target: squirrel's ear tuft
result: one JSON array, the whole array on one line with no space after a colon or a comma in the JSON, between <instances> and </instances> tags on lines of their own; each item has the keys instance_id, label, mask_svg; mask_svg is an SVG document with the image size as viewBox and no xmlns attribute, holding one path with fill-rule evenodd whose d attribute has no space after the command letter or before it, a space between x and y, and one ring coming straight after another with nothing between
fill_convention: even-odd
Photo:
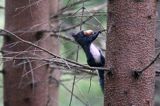
<instances>
[{"instance_id":1,"label":"squirrel's ear tuft","mask_svg":"<svg viewBox=\"0 0 160 106\"><path fill-rule=\"evenodd\" d=\"M89 36L93 34L94 33L93 30L85 30L87 31L83 31L83 32L85 36Z\"/></svg>"},{"instance_id":2,"label":"squirrel's ear tuft","mask_svg":"<svg viewBox=\"0 0 160 106\"><path fill-rule=\"evenodd\" d=\"M71 34L73 38L74 36L75 38L76 34L72 32Z\"/></svg>"}]
</instances>

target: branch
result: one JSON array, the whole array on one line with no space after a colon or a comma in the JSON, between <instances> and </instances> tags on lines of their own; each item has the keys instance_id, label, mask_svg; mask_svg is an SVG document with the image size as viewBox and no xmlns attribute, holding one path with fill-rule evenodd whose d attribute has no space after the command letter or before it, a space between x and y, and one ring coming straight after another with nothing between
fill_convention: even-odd
<instances>
[{"instance_id":1,"label":"branch","mask_svg":"<svg viewBox=\"0 0 160 106\"><path fill-rule=\"evenodd\" d=\"M91 70L100 69L104 69L106 71L110 71L110 69L107 69L99 67L91 67L84 65L81 64L72 60L63 58L63 57L58 56L47 50L46 49L39 46L31 42L25 40L10 32L6 30L0 29L0 34L3 35L15 37L17 39L25 43L37 48L47 53L52 56L54 57L52 58L60 59L67 62L68 63L69 63L79 66L79 68L81 68ZM14 59L16 58L10 57L8 58L12 59ZM73 68L76 66L71 67Z\"/></svg>"},{"instance_id":2,"label":"branch","mask_svg":"<svg viewBox=\"0 0 160 106\"><path fill-rule=\"evenodd\" d=\"M160 55L160 53L158 53L156 57L145 67L141 70L141 73L148 69L148 68L156 62Z\"/></svg>"},{"instance_id":3,"label":"branch","mask_svg":"<svg viewBox=\"0 0 160 106\"><path fill-rule=\"evenodd\" d=\"M82 103L85 105L83 106L89 106L77 96L69 89L62 83L60 83L62 87L63 86L69 93L72 93L72 97L73 96Z\"/></svg>"},{"instance_id":4,"label":"branch","mask_svg":"<svg viewBox=\"0 0 160 106\"><path fill-rule=\"evenodd\" d=\"M100 70L111 71L105 68L99 67L92 67L78 63L79 64L81 65L77 65L69 62L66 64L66 62L61 59L54 58L48 59L41 58L37 57L1 57L0 59L5 59L9 61L14 60L28 60L28 59L32 60L43 61L48 63L51 69L52 68L63 69L61 68L65 69L76 70L78 70L78 71L90 74L93 74L93 72L86 71L89 70L93 71L97 70Z\"/></svg>"},{"instance_id":5,"label":"branch","mask_svg":"<svg viewBox=\"0 0 160 106\"><path fill-rule=\"evenodd\" d=\"M133 72L133 75L136 79L139 78L140 75L151 66L156 62L160 55L160 51L155 58L146 66L140 71L137 71L137 70ZM157 76L159 73L160 72L156 72Z\"/></svg>"},{"instance_id":6,"label":"branch","mask_svg":"<svg viewBox=\"0 0 160 106\"><path fill-rule=\"evenodd\" d=\"M4 9L6 7L0 6L0 9Z\"/></svg>"},{"instance_id":7,"label":"branch","mask_svg":"<svg viewBox=\"0 0 160 106\"><path fill-rule=\"evenodd\" d=\"M72 26L68 28L59 30L60 31L53 31L54 33L63 32L73 29L75 29L75 28L80 26L84 24L88 21L93 18L94 15L89 16L86 20L85 20L78 24Z\"/></svg>"},{"instance_id":8,"label":"branch","mask_svg":"<svg viewBox=\"0 0 160 106\"><path fill-rule=\"evenodd\" d=\"M15 37L17 39L25 43L37 48L41 50L42 50L55 58L63 59L64 60L68 62L70 62L74 64L80 65L80 64L74 61L67 59L61 57L56 55L42 47L39 46L29 41L27 41L19 37L13 33L3 29L0 29L0 34L3 35ZM3 32L4 32L4 33L3 34Z\"/></svg>"},{"instance_id":9,"label":"branch","mask_svg":"<svg viewBox=\"0 0 160 106\"><path fill-rule=\"evenodd\" d=\"M67 28L58 30L42 30L38 32L52 32L55 34L60 32L64 32L69 30L74 29L84 24L88 21L93 18L94 14L90 16L85 20L80 23ZM38 31L25 31L21 30L23 31L16 31L13 33L21 33L32 32L36 32ZM14 34L6 30L0 29L0 32L3 31L7 33Z\"/></svg>"},{"instance_id":10,"label":"branch","mask_svg":"<svg viewBox=\"0 0 160 106\"><path fill-rule=\"evenodd\" d=\"M64 11L65 10L72 8L74 6L81 4L81 3L89 1L90 0L80 0L82 1L78 1L73 3L69 5L65 5L67 6L61 8L58 13L51 16L50 18L55 18L62 14Z\"/></svg>"}]
</instances>

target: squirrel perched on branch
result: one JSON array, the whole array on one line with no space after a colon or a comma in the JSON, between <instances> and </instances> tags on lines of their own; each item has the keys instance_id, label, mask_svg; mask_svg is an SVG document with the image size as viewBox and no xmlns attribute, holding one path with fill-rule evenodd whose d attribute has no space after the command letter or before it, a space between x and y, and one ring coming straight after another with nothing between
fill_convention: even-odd
<instances>
[{"instance_id":1,"label":"squirrel perched on branch","mask_svg":"<svg viewBox=\"0 0 160 106\"><path fill-rule=\"evenodd\" d=\"M93 43L93 42L98 36L101 32L102 31L99 31L95 32L91 30L87 30L85 31L81 31L76 34L72 34L72 35L75 40L83 49L85 53L87 58L87 62L89 66L96 67L104 67L105 63L105 59L103 55L102 54L101 50L96 47ZM99 80L102 91L104 91L104 70L101 69L100 71L100 69L98 70Z\"/></svg>"}]
</instances>

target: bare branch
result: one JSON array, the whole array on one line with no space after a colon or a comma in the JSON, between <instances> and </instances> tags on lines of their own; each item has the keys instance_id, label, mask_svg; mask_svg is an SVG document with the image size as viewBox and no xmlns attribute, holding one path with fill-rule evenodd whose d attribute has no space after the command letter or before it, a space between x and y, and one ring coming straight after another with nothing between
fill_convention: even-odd
<instances>
[{"instance_id":1,"label":"bare branch","mask_svg":"<svg viewBox=\"0 0 160 106\"><path fill-rule=\"evenodd\" d=\"M0 6L0 9L4 9L6 7Z\"/></svg>"},{"instance_id":2,"label":"bare branch","mask_svg":"<svg viewBox=\"0 0 160 106\"><path fill-rule=\"evenodd\" d=\"M91 70L89 69L94 70L95 70L95 67L91 67L84 65L81 64L72 60L63 58L63 57L58 56L55 54L47 50L46 49L39 46L31 42L24 40L16 35L6 30L0 29L0 35L2 32L2 36L3 35L9 36L13 35L11 36L14 37L23 42L37 48L51 55L52 56L54 57L52 58L60 59L72 64L76 65L82 68L88 69ZM110 71L110 69L100 68L101 67L96 67L96 69L104 69L106 71ZM14 57L8 57L11 59L17 59ZM6 34L3 33L4 31ZM6 58L5 56L4 58ZM22 59L21 57L20 59Z\"/></svg>"},{"instance_id":3,"label":"bare branch","mask_svg":"<svg viewBox=\"0 0 160 106\"><path fill-rule=\"evenodd\" d=\"M81 4L81 3L89 1L90 0L80 0L82 1L78 1L71 4L67 5L66 6L61 8L58 13L51 16L50 18L56 18L60 15L65 11L73 7L74 6Z\"/></svg>"},{"instance_id":4,"label":"bare branch","mask_svg":"<svg viewBox=\"0 0 160 106\"><path fill-rule=\"evenodd\" d=\"M136 78L140 78L138 77L151 66L157 61L160 55L160 51L153 60L146 66L141 70L139 70L141 71L137 70L133 72L133 76ZM156 72L156 76L160 75L159 74L159 72Z\"/></svg>"}]
</instances>

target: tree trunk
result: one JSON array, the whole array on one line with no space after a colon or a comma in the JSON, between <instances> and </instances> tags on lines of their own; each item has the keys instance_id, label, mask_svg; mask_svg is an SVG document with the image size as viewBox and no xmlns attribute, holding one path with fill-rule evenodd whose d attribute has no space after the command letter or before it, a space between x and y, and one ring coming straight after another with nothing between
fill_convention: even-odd
<instances>
[{"instance_id":1,"label":"tree trunk","mask_svg":"<svg viewBox=\"0 0 160 106\"><path fill-rule=\"evenodd\" d=\"M156 78L155 91L155 106L160 106L160 98L159 100L160 96L160 77L158 77ZM157 21L157 25L156 36L156 40L154 41L156 41L155 45L156 49L156 53L159 53L160 49L160 25L159 21ZM160 1L158 1L157 4L157 20L160 20ZM156 60L155 66L155 70L158 71L159 71L160 67L160 60L159 58L157 62Z\"/></svg>"},{"instance_id":2,"label":"tree trunk","mask_svg":"<svg viewBox=\"0 0 160 106\"><path fill-rule=\"evenodd\" d=\"M4 106L47 106L51 103L51 99L50 97L54 98L54 104L52 100L52 106L57 106L57 101L58 97L57 95L58 89L57 82L55 79L58 78L59 76L54 79L54 81L52 80L51 82L51 78L49 74L51 70L46 62L38 61L29 59L28 57L38 57L39 59L43 58L47 58L52 57L43 51L40 51L36 48L24 43L25 42L20 42L16 39L15 38L10 36L10 37L5 36L4 41L3 49L2 49L4 52L3 56L6 57L10 56L11 57L23 57L26 59L24 60L20 60L6 61L4 64ZM50 29L49 20L49 2L44 0L6 0L6 15L5 29L9 30L9 31L14 33L23 39L34 43L41 47L45 48L46 49L51 52L58 51L56 46L58 46L53 43L55 39L50 37L49 34L51 33L43 33L40 31L44 30L48 30ZM57 85L53 87L55 93L50 93L51 83L52 82L52 85ZM9 54L4 51L10 51L10 53ZM14 52L18 52L17 54Z\"/></svg>"},{"instance_id":3,"label":"tree trunk","mask_svg":"<svg viewBox=\"0 0 160 106\"><path fill-rule=\"evenodd\" d=\"M49 96L49 101L50 99L48 106L58 106L58 93L59 95L58 91L59 83L57 82L56 84L54 80L55 79L58 81L59 81L60 77L60 70L56 69L54 69L54 70L50 68L49 73L49 94L48 92ZM57 0L49 0L49 4L50 8L49 13L50 11L50 16L52 16L58 12L59 6L59 1ZM59 39L58 41L56 36L53 36L50 38L54 40L51 42L50 43L50 47L53 47L49 49L54 52L53 53L58 55L59 53ZM52 18L54 19L50 19L50 29L53 30L58 30L58 22L57 18Z\"/></svg>"},{"instance_id":4,"label":"tree trunk","mask_svg":"<svg viewBox=\"0 0 160 106\"><path fill-rule=\"evenodd\" d=\"M107 68L112 68L112 74L106 74L105 89L105 98L104 102L105 106L153 106L154 104L153 98L154 96L155 74L153 65L148 68L140 74L136 76L134 73L136 71L141 71L145 67L152 61L154 57L155 43L155 33L156 27L155 23L156 17L155 15L156 11L156 4L155 0L131 0L133 1L125 0L110 0L108 6L108 29L107 48L106 57L107 63L106 61Z\"/></svg>"}]
</instances>

